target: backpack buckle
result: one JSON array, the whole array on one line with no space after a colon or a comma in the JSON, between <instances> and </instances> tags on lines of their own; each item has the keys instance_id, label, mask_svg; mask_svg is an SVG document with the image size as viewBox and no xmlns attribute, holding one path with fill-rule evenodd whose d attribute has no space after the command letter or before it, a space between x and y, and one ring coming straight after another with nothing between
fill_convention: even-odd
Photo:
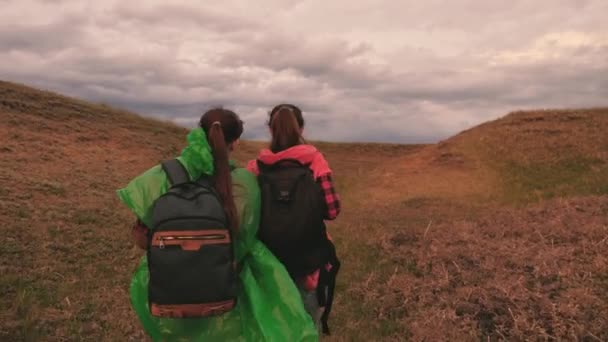
<instances>
[{"instance_id":1,"label":"backpack buckle","mask_svg":"<svg viewBox=\"0 0 608 342\"><path fill-rule=\"evenodd\" d=\"M290 191L279 191L279 193L278 200L282 202L289 202L291 198L290 197Z\"/></svg>"}]
</instances>

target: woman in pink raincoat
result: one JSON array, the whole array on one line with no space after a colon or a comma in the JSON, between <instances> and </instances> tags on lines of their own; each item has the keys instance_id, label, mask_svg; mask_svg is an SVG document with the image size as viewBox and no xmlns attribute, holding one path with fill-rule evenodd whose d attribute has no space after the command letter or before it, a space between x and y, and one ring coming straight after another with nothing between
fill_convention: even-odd
<instances>
[{"instance_id":1,"label":"woman in pink raincoat","mask_svg":"<svg viewBox=\"0 0 608 342\"><path fill-rule=\"evenodd\" d=\"M306 143L302 136L304 125L304 119L301 111L297 106L290 104L281 104L273 108L269 115L268 123L272 137L270 147L261 151L257 159L249 162L247 169L258 176L261 170L286 161L290 162L295 161L310 169L315 182L310 185L318 187L322 196L318 199L322 203L323 215L321 219L326 249L324 258L317 268L306 274L291 272L289 263L284 262L300 291L305 306L318 328L321 324L324 333L329 334L327 321L332 301L336 275L340 265L336 255L334 247L322 221L336 219L341 209L339 196L335 190L332 178L332 171L323 155L313 146ZM287 230L292 227L283 227ZM307 256L301 255L304 260Z\"/></svg>"}]
</instances>

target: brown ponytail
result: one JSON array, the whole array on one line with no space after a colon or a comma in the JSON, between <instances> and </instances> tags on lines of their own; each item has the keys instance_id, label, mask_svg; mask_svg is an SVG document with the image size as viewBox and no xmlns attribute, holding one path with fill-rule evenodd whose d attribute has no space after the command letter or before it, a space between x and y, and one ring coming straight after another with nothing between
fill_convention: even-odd
<instances>
[{"instance_id":1,"label":"brown ponytail","mask_svg":"<svg viewBox=\"0 0 608 342\"><path fill-rule=\"evenodd\" d=\"M276 153L287 149L297 145L305 143L301 133L304 123L301 111L299 108L293 105L286 104L277 106L270 112L269 125L271 130L272 138L270 146L271 151Z\"/></svg>"},{"instance_id":2,"label":"brown ponytail","mask_svg":"<svg viewBox=\"0 0 608 342\"><path fill-rule=\"evenodd\" d=\"M212 150L214 169L213 180L214 186L220 197L232 231L238 234L239 219L233 197L231 173L228 153L230 144L239 138L243 130L243 126L242 122L234 112L223 109L212 109L204 114L200 122L200 126L206 131L207 139Z\"/></svg>"}]
</instances>

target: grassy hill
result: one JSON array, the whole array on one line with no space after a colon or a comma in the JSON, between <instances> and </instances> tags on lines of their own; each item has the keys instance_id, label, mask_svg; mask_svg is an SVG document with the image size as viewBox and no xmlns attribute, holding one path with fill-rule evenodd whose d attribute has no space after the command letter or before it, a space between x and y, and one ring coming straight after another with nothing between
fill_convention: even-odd
<instances>
[{"instance_id":1,"label":"grassy hill","mask_svg":"<svg viewBox=\"0 0 608 342\"><path fill-rule=\"evenodd\" d=\"M439 146L444 155L458 156L488 167L503 185L501 194L507 201L528 203L538 200L562 196L581 195L595 195L608 193L608 112L604 109L517 112L462 133Z\"/></svg>"},{"instance_id":2,"label":"grassy hill","mask_svg":"<svg viewBox=\"0 0 608 342\"><path fill-rule=\"evenodd\" d=\"M608 341L608 174L608 108L515 113L464 132L437 145L319 144L335 171L345 208L340 218L330 225L344 263L332 321L336 340L518 340L526 338ZM0 81L0 136L4 138L0 147L0 221L5 239L0 245L0 340L142 340L140 325L130 308L127 290L131 274L142 253L130 243L129 226L133 216L117 201L114 191L143 170L179 152L184 145L186 130L175 125L143 118L127 112ZM262 143L244 142L234 158L242 162L255 156Z\"/></svg>"}]
</instances>

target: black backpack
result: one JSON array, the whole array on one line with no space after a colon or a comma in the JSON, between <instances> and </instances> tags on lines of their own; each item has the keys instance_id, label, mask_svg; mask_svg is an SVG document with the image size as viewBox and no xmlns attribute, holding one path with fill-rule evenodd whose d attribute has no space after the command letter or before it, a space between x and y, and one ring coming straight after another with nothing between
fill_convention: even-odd
<instances>
[{"instance_id":1,"label":"black backpack","mask_svg":"<svg viewBox=\"0 0 608 342\"><path fill-rule=\"evenodd\" d=\"M329 334L327 321L332 306L335 281L340 265L333 243L327 238L324 214L327 209L322 189L315 179L313 174L308 165L303 164L296 160L284 160L271 165L267 165L258 160L259 175L258 179L261 190L262 202L261 221L258 237L273 253L283 264L292 278L296 279L321 269L317 291L317 297L320 305L326 308L322 318L323 328L324 333ZM329 272L325 267L328 262L333 266Z\"/></svg>"},{"instance_id":2,"label":"black backpack","mask_svg":"<svg viewBox=\"0 0 608 342\"><path fill-rule=\"evenodd\" d=\"M326 229L324 221L324 203L321 188L315 181L312 173L308 166L293 160L285 160L271 165L266 165L258 161L259 174L258 178L261 190L262 202L261 220L259 232L259 237L285 266L292 277L304 276L320 268L327 260L327 246Z\"/></svg>"},{"instance_id":3,"label":"black backpack","mask_svg":"<svg viewBox=\"0 0 608 342\"><path fill-rule=\"evenodd\" d=\"M231 233L223 206L208 177L205 176L196 181L190 181L188 173L180 162L175 159L161 164L171 183L170 189L155 201L152 211L152 228L148 234L149 299L150 310L153 316L178 318L197 317L206 317L221 314L231 310L236 304L238 282Z\"/></svg>"}]
</instances>

